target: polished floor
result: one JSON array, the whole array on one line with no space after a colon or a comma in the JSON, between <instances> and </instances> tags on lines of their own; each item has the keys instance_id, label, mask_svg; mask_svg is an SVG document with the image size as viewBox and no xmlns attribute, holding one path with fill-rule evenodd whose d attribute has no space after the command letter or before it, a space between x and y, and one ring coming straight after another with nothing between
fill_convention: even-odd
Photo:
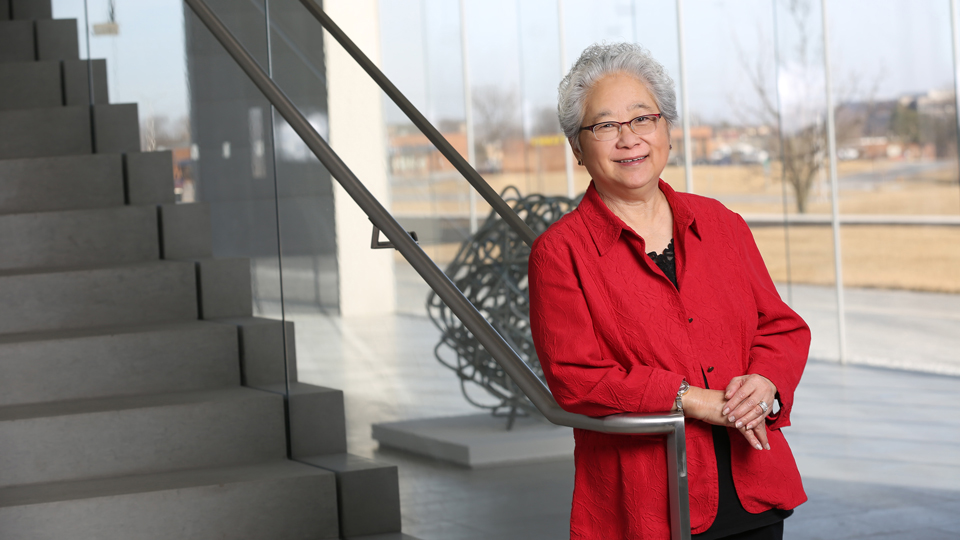
<instances>
[{"instance_id":1,"label":"polished floor","mask_svg":"<svg viewBox=\"0 0 960 540\"><path fill-rule=\"evenodd\" d=\"M811 359L797 393L792 426L784 431L795 453L809 498L786 523L785 538L793 540L874 539L960 539L960 377L942 374L960 363L956 302L948 295L853 297L855 340L874 334L870 346L883 353L876 358L858 357L859 362L906 365L904 370ZM573 477L573 459L471 470L379 448L370 436L370 425L376 422L475 413L462 397L456 375L433 358L438 332L427 318L411 316L348 319L288 310L288 316L295 321L300 380L345 390L349 451L399 465L404 532L424 540L522 539L566 539ZM813 308L797 307L814 328L829 326L829 290L802 296ZM924 327L918 314L949 323ZM911 309L896 305L896 301L910 303Z\"/></svg>"}]
</instances>

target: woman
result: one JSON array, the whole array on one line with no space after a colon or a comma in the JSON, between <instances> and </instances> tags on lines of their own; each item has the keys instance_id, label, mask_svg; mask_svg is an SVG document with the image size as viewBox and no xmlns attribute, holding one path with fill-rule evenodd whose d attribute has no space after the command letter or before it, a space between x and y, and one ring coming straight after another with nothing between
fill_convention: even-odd
<instances>
[{"instance_id":1,"label":"woman","mask_svg":"<svg viewBox=\"0 0 960 540\"><path fill-rule=\"evenodd\" d=\"M597 417L621 413L654 413L680 409L685 414L692 533L699 539L782 539L783 519L806 499L795 462L780 429L788 425L793 395L805 365L810 335L805 322L781 301L745 221L715 200L677 192L659 178L670 152L670 128L677 120L673 83L660 64L638 45L616 44L588 47L559 86L560 122L579 163L593 179L578 208L562 218L536 240L529 261L531 328L546 379L559 404L568 411ZM670 538L666 455L663 440L657 437L615 435L576 429L576 471L570 535L574 539Z\"/></svg>"}]
</instances>

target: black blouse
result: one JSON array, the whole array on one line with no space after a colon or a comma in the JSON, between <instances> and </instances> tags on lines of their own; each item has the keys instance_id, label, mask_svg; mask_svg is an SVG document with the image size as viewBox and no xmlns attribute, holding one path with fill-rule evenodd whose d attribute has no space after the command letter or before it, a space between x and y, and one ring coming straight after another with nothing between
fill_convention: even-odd
<instances>
[{"instance_id":1,"label":"black blouse","mask_svg":"<svg viewBox=\"0 0 960 540\"><path fill-rule=\"evenodd\" d=\"M719 487L719 504L717 516L713 524L704 532L692 536L697 540L717 540L727 536L767 526L783 520L792 514L793 510L772 509L758 514L749 513L743 508L735 489L732 472L730 442L728 429L722 426L711 426L717 463ZM678 289L674 248L672 239L662 253L651 252L647 254Z\"/></svg>"}]
</instances>

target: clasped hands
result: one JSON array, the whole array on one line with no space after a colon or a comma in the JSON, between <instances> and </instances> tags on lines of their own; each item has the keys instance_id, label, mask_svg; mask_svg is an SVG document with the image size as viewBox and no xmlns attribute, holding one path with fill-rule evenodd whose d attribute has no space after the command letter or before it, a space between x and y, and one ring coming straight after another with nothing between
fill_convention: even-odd
<instances>
[{"instance_id":1,"label":"clasped hands","mask_svg":"<svg viewBox=\"0 0 960 540\"><path fill-rule=\"evenodd\" d=\"M768 379L760 375L751 374L736 377L731 380L725 391L704 389L692 386L687 394L683 396L683 409L686 416L704 421L710 424L736 428L745 437L751 446L759 450L770 448L767 438L765 417L771 412L777 390L775 385ZM766 411L759 405L762 401L767 406Z\"/></svg>"}]
</instances>

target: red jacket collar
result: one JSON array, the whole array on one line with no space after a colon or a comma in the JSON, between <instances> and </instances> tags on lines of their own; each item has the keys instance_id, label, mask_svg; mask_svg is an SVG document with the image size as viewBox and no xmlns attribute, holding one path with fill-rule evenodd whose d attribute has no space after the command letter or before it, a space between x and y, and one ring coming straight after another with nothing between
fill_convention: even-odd
<instances>
[{"instance_id":1,"label":"red jacket collar","mask_svg":"<svg viewBox=\"0 0 960 540\"><path fill-rule=\"evenodd\" d=\"M628 226L604 204L597 191L592 180L577 209L598 250L601 257L618 241L624 230L636 235ZM687 194L679 194L668 184L660 178L658 186L665 196L673 213L675 238L685 235L688 228L699 238L694 212L686 202Z\"/></svg>"}]
</instances>

